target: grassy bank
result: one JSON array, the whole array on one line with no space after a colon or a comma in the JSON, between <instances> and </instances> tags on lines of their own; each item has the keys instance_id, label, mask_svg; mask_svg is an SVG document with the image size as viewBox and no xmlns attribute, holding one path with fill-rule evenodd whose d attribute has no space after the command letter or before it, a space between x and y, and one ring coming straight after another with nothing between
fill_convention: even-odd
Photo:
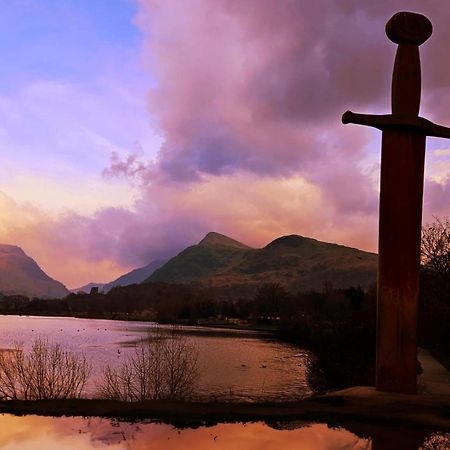
<instances>
[{"instance_id":1,"label":"grassy bank","mask_svg":"<svg viewBox=\"0 0 450 450\"><path fill-rule=\"evenodd\" d=\"M11 401L0 402L0 413L5 413L21 415L26 414L34 414L54 416L92 416L111 417L131 420L144 419L164 420L171 423L200 424L211 424L221 422L248 421L277 421L294 420L317 421L337 424L348 421L353 421L375 425L403 426L431 429L450 430L450 398L439 396L388 394L376 392L373 388L354 388L324 396L311 398L303 401L282 403L205 403L178 401L148 401L132 403L116 401L79 399L69 400Z\"/></svg>"}]
</instances>

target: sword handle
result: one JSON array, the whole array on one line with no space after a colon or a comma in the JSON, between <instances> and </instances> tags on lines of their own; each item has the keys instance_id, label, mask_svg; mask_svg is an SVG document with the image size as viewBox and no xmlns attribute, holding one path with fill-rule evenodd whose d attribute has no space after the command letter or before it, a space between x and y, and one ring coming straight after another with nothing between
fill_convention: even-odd
<instances>
[{"instance_id":1,"label":"sword handle","mask_svg":"<svg viewBox=\"0 0 450 450\"><path fill-rule=\"evenodd\" d=\"M391 104L392 114L396 115L412 117L417 117L419 114L421 95L421 72L419 50L418 45L408 44L400 44L397 49L393 71L391 93Z\"/></svg>"},{"instance_id":2,"label":"sword handle","mask_svg":"<svg viewBox=\"0 0 450 450\"><path fill-rule=\"evenodd\" d=\"M392 17L386 25L386 33L389 39L398 44L393 73L392 84L392 114L396 116L411 117L417 117L419 113L421 92L421 70L420 63L419 46L427 40L432 35L432 25L428 18L419 14L407 12L399 12Z\"/></svg>"}]
</instances>

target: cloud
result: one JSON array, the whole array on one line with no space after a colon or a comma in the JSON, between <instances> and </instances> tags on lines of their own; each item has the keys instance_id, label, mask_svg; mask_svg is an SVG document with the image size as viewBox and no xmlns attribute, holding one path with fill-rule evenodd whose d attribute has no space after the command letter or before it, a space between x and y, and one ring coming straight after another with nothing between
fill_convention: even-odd
<instances>
[{"instance_id":1,"label":"cloud","mask_svg":"<svg viewBox=\"0 0 450 450\"><path fill-rule=\"evenodd\" d=\"M308 1L286 0L279 2L268 0L242 2L233 0L206 1L202 0L163 2L152 0L141 0L137 22L146 36L145 57L152 62L151 67L158 81L149 98L149 108L157 119L165 142L159 156L159 169L167 176L178 180L195 179L199 173L224 174L240 169L265 174L282 174L324 172L331 176L334 158L346 158L350 167L361 157L361 149L369 139L368 131L357 127L343 127L340 123L341 114L348 108L365 111L389 111L390 82L395 46L385 37L384 26L388 18L399 9L421 10L432 18L437 30L431 44L426 44L424 77L427 99L431 99L442 86L447 88L450 83L449 71L441 70L447 59L442 57L450 37L447 26L450 15L448 8L442 3L405 0L377 2L363 2L351 0L334 0ZM450 99L442 106L448 110Z\"/></svg>"},{"instance_id":2,"label":"cloud","mask_svg":"<svg viewBox=\"0 0 450 450\"><path fill-rule=\"evenodd\" d=\"M137 21L147 38L145 50L159 84L149 96L150 109L156 117L165 140L159 159L159 169L169 177L180 180L193 179L200 173L222 174L242 169L264 174L289 174L317 170L336 154L347 158L350 166L360 154L362 145L368 140L367 132L359 128L347 129L340 124L340 116L348 108L367 110L387 109L389 105L389 86L395 47L384 35L384 23L399 6L421 4L409 1L385 2L382 7L373 8L366 2L323 0L319 2L289 0L274 2L269 0L244 2L221 0L212 3L202 0L164 2L140 0L141 10ZM447 9L442 6L432 8L435 15Z\"/></svg>"},{"instance_id":3,"label":"cloud","mask_svg":"<svg viewBox=\"0 0 450 450\"><path fill-rule=\"evenodd\" d=\"M143 1L138 22L147 36L147 51L158 81L157 88L150 94L149 105L158 122L165 141L159 156L159 170L170 178L181 180L195 179L200 173L225 174L241 169L261 174L289 175L300 171L306 173L337 151L351 155L358 152L361 145L348 146L355 138L364 141L365 132L361 130L351 132L341 127L342 100L348 97L343 88L344 73L335 75L334 60L340 57L330 47L335 37L326 32L320 37L310 23L319 20L319 13L313 7L304 12L297 2L208 2L195 0L188 2L172 2L170 6L161 2ZM359 104L367 103L366 89L355 94L355 83L345 81ZM333 136L328 143L327 136Z\"/></svg>"},{"instance_id":4,"label":"cloud","mask_svg":"<svg viewBox=\"0 0 450 450\"><path fill-rule=\"evenodd\" d=\"M427 221L430 221L432 216L450 216L450 171L445 179L438 181L432 180L430 179L426 181L424 188L425 203L424 206L424 215Z\"/></svg>"},{"instance_id":5,"label":"cloud","mask_svg":"<svg viewBox=\"0 0 450 450\"><path fill-rule=\"evenodd\" d=\"M161 2L153 0L141 0L137 22L146 37L144 58L149 60L158 85L149 95L149 109L159 125L159 132L164 139L157 163L149 165L147 178L164 177L167 181L194 182L203 174L225 175L241 170L265 176L301 176L319 186L335 203L343 214L376 210L377 193L361 162L374 134L361 127L342 126L340 116L347 109L376 112L389 110L390 81L395 47L385 36L384 24L391 15L402 9L424 11L435 23L434 46L426 44L428 50L435 47L425 59L426 104L444 85L450 94L450 76L441 69L443 65L442 50L450 39L447 25L450 12L444 5L402 0L371 3L349 0L295 1L274 2L269 0L242 2L231 0L220 0L212 3L204 0Z\"/></svg>"}]
</instances>

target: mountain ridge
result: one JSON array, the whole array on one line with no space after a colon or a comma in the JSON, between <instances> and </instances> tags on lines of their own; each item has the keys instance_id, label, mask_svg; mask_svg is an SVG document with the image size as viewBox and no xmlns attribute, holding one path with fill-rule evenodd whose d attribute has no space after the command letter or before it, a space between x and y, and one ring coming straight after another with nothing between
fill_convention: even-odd
<instances>
[{"instance_id":1,"label":"mountain ridge","mask_svg":"<svg viewBox=\"0 0 450 450\"><path fill-rule=\"evenodd\" d=\"M249 249L252 248L234 239L220 233L216 232L208 232L205 236L197 245L201 246L205 246L218 245L237 248L244 248Z\"/></svg>"},{"instance_id":2,"label":"mountain ridge","mask_svg":"<svg viewBox=\"0 0 450 450\"><path fill-rule=\"evenodd\" d=\"M114 287L125 286L132 284L140 283L148 277L158 268L164 264L167 260L158 259L160 260L154 260L145 266L133 269L110 282L104 283L100 283L90 282L78 288L70 289L71 292L76 293L82 292L89 293L92 287L98 287L100 292L106 293Z\"/></svg>"},{"instance_id":3,"label":"mountain ridge","mask_svg":"<svg viewBox=\"0 0 450 450\"><path fill-rule=\"evenodd\" d=\"M40 267L37 262L26 254L20 246L5 244L0 244L0 292L5 295L24 295L29 297L56 298L63 297L69 294L69 290L60 282L48 276Z\"/></svg>"},{"instance_id":4,"label":"mountain ridge","mask_svg":"<svg viewBox=\"0 0 450 450\"><path fill-rule=\"evenodd\" d=\"M351 285L359 285L367 287L376 281L377 262L378 258L376 254L334 243L330 243L294 234L282 236L273 240L261 248L252 248L224 235L210 232L197 244L186 248L153 273L143 282L194 283L220 290L239 293L253 292L261 284L270 282L279 283L291 291L319 289L328 281L336 287L347 287Z\"/></svg>"},{"instance_id":5,"label":"mountain ridge","mask_svg":"<svg viewBox=\"0 0 450 450\"><path fill-rule=\"evenodd\" d=\"M145 266L134 269L122 275L116 279L108 283L103 284L100 290L106 293L111 289L118 286L124 286L137 283L140 283L150 276L156 270L164 264L165 264L166 260L158 259L159 260L154 260Z\"/></svg>"}]
</instances>

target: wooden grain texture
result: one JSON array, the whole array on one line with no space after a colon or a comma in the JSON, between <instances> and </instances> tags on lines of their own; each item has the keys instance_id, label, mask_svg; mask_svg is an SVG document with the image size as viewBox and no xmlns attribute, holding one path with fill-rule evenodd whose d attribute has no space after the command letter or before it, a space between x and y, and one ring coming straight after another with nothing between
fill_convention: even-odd
<instances>
[{"instance_id":1,"label":"wooden grain texture","mask_svg":"<svg viewBox=\"0 0 450 450\"><path fill-rule=\"evenodd\" d=\"M412 134L401 130L383 131L382 148L379 233L379 250L377 340L377 371L376 384L378 390L411 393L416 393L417 351L417 314L419 291L420 249L425 145L425 136Z\"/></svg>"}]
</instances>

